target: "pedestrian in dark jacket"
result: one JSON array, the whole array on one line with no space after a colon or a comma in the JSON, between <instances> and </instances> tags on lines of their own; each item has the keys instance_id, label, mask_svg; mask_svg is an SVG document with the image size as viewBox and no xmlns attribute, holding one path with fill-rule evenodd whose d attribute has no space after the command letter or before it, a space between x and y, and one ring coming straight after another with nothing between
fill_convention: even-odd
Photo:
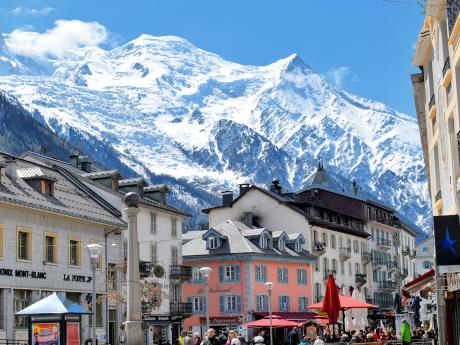
<instances>
[{"instance_id":1,"label":"pedestrian in dark jacket","mask_svg":"<svg viewBox=\"0 0 460 345\"><path fill-rule=\"evenodd\" d=\"M210 328L207 332L208 333L208 337L205 343L205 345L221 345L221 344L220 340L216 337L216 332L214 329Z\"/></svg>"},{"instance_id":2,"label":"pedestrian in dark jacket","mask_svg":"<svg viewBox=\"0 0 460 345\"><path fill-rule=\"evenodd\" d=\"M297 331L297 327L294 327L289 334L289 341L290 345L298 345L299 343L299 335Z\"/></svg>"}]
</instances>

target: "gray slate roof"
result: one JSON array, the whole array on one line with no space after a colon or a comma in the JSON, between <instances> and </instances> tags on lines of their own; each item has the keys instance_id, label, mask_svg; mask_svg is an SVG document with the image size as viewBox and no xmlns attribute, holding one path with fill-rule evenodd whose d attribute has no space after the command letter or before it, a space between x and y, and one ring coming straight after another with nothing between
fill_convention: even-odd
<instances>
[{"instance_id":1,"label":"gray slate roof","mask_svg":"<svg viewBox=\"0 0 460 345\"><path fill-rule=\"evenodd\" d=\"M195 238L183 244L182 248L184 260L200 257L218 255L216 256L229 255L241 255L258 256L262 255L267 259L278 259L311 260L315 260L314 256L305 251L298 253L287 247L285 251L281 251L276 248L262 249L245 237L244 232L252 229L244 223L230 220L228 220L210 229L217 232L223 236L227 237L227 240L223 241L221 248L210 250L206 248L206 242L202 237L207 231L202 232L201 236L197 235Z\"/></svg>"},{"instance_id":2,"label":"gray slate roof","mask_svg":"<svg viewBox=\"0 0 460 345\"><path fill-rule=\"evenodd\" d=\"M134 177L136 178L132 178L124 179L119 181L119 185L120 187L143 183L145 185L147 185L147 183L143 177Z\"/></svg>"},{"instance_id":3,"label":"gray slate roof","mask_svg":"<svg viewBox=\"0 0 460 345\"><path fill-rule=\"evenodd\" d=\"M118 171L119 170L103 170L101 171L96 171L89 173L83 173L82 176L92 179L96 179L105 178L113 176L117 174L121 176Z\"/></svg>"},{"instance_id":4,"label":"gray slate roof","mask_svg":"<svg viewBox=\"0 0 460 345\"><path fill-rule=\"evenodd\" d=\"M170 192L170 191L169 187L165 184L152 184L154 185L149 185L146 187L144 187L144 192L162 191Z\"/></svg>"},{"instance_id":5,"label":"gray slate roof","mask_svg":"<svg viewBox=\"0 0 460 345\"><path fill-rule=\"evenodd\" d=\"M19 158L15 158L16 171L28 172L32 172L38 169L42 174L55 181L54 186L54 195L50 196L44 195L30 186L23 178L19 177L13 180L7 175L2 176L2 180L0 186L0 202L8 203L30 208L81 219L120 228L126 228L126 223L99 204L92 194L81 188L63 174L57 169L55 169ZM0 153L1 158L11 158L11 155ZM8 164L14 164L9 161Z\"/></svg>"},{"instance_id":6,"label":"gray slate roof","mask_svg":"<svg viewBox=\"0 0 460 345\"><path fill-rule=\"evenodd\" d=\"M17 169L17 175L19 178L26 179L40 178L44 179L53 180L54 182L54 178L47 174L39 167L31 167L33 168Z\"/></svg>"}]
</instances>

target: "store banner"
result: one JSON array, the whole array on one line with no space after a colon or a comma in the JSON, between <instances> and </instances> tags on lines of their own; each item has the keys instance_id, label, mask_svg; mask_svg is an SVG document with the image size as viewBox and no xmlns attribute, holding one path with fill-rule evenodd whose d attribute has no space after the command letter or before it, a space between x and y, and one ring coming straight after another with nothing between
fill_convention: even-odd
<instances>
[{"instance_id":1,"label":"store banner","mask_svg":"<svg viewBox=\"0 0 460 345\"><path fill-rule=\"evenodd\" d=\"M80 323L78 322L67 322L66 325L66 345L80 345Z\"/></svg>"},{"instance_id":2,"label":"store banner","mask_svg":"<svg viewBox=\"0 0 460 345\"><path fill-rule=\"evenodd\" d=\"M435 216L434 219L435 246L436 250L436 265L441 266L453 266L460 265L460 224L458 215L450 215L448 216Z\"/></svg>"}]
</instances>

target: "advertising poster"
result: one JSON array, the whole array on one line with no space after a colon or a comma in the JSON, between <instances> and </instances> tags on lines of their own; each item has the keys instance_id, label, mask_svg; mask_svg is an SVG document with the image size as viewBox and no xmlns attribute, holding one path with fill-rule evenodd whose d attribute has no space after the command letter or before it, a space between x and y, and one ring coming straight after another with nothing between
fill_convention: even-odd
<instances>
[{"instance_id":1,"label":"advertising poster","mask_svg":"<svg viewBox=\"0 0 460 345\"><path fill-rule=\"evenodd\" d=\"M80 334L79 323L77 322L67 322L66 325L66 345L80 345Z\"/></svg>"},{"instance_id":2,"label":"advertising poster","mask_svg":"<svg viewBox=\"0 0 460 345\"><path fill-rule=\"evenodd\" d=\"M32 330L33 333L32 338L32 345L59 345L60 335L59 323L32 323Z\"/></svg>"}]
</instances>

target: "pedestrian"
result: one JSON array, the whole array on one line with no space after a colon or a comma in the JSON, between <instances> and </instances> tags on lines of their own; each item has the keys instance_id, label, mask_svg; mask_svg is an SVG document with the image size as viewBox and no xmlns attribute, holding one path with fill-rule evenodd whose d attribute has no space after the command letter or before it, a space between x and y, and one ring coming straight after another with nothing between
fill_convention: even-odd
<instances>
[{"instance_id":1,"label":"pedestrian","mask_svg":"<svg viewBox=\"0 0 460 345\"><path fill-rule=\"evenodd\" d=\"M222 345L220 341L216 336L216 332L213 328L209 328L207 332L207 339L205 343L205 345Z\"/></svg>"},{"instance_id":2,"label":"pedestrian","mask_svg":"<svg viewBox=\"0 0 460 345\"><path fill-rule=\"evenodd\" d=\"M237 337L233 338L231 341L231 345L241 345L241 343Z\"/></svg>"},{"instance_id":3,"label":"pedestrian","mask_svg":"<svg viewBox=\"0 0 460 345\"><path fill-rule=\"evenodd\" d=\"M187 332L187 331L183 330L180 335L178 341L179 345L184 345L184 341L185 335L186 337L188 333Z\"/></svg>"},{"instance_id":4,"label":"pedestrian","mask_svg":"<svg viewBox=\"0 0 460 345\"><path fill-rule=\"evenodd\" d=\"M200 335L198 332L195 332L193 335L193 344L195 345L199 345L201 344L201 340Z\"/></svg>"},{"instance_id":5,"label":"pedestrian","mask_svg":"<svg viewBox=\"0 0 460 345\"><path fill-rule=\"evenodd\" d=\"M208 332L205 332L201 343L199 344L201 345L205 345L208 339Z\"/></svg>"},{"instance_id":6,"label":"pedestrian","mask_svg":"<svg viewBox=\"0 0 460 345\"><path fill-rule=\"evenodd\" d=\"M324 341L322 340L320 336L317 336L315 341L314 344L315 345L324 345Z\"/></svg>"},{"instance_id":7,"label":"pedestrian","mask_svg":"<svg viewBox=\"0 0 460 345\"><path fill-rule=\"evenodd\" d=\"M305 335L300 342L300 345L310 345L308 339L307 335L306 337Z\"/></svg>"},{"instance_id":8,"label":"pedestrian","mask_svg":"<svg viewBox=\"0 0 460 345\"><path fill-rule=\"evenodd\" d=\"M183 345L194 345L194 343L192 337L190 333L187 333L184 337L183 341Z\"/></svg>"},{"instance_id":9,"label":"pedestrian","mask_svg":"<svg viewBox=\"0 0 460 345\"><path fill-rule=\"evenodd\" d=\"M264 338L262 336L258 335L259 336L254 337L253 341L254 343L255 344L260 345L264 345Z\"/></svg>"},{"instance_id":10,"label":"pedestrian","mask_svg":"<svg viewBox=\"0 0 460 345\"><path fill-rule=\"evenodd\" d=\"M293 327L289 334L289 344L292 345L298 345L299 343L299 335L297 329L297 327Z\"/></svg>"},{"instance_id":11,"label":"pedestrian","mask_svg":"<svg viewBox=\"0 0 460 345\"><path fill-rule=\"evenodd\" d=\"M234 340L237 336L236 332L233 330L232 330L228 332L228 337L226 342L225 345L231 345L233 338Z\"/></svg>"},{"instance_id":12,"label":"pedestrian","mask_svg":"<svg viewBox=\"0 0 460 345\"><path fill-rule=\"evenodd\" d=\"M401 335L402 345L410 345L411 343L411 331L409 323L405 320L403 320L401 327Z\"/></svg>"}]
</instances>

